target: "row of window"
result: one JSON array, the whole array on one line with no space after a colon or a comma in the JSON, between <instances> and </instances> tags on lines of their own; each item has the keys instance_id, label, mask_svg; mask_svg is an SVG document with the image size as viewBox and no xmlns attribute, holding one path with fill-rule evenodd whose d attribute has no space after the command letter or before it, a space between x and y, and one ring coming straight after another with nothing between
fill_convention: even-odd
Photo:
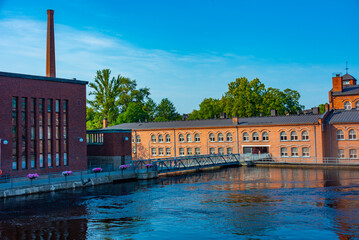
<instances>
[{"instance_id":1,"label":"row of window","mask_svg":"<svg viewBox=\"0 0 359 240\"><path fill-rule=\"evenodd\" d=\"M349 157L350 159L354 159L358 158L357 151L356 149L350 149L349 152ZM344 149L338 149L338 158L345 158L345 153Z\"/></svg>"},{"instance_id":2,"label":"row of window","mask_svg":"<svg viewBox=\"0 0 359 240\"><path fill-rule=\"evenodd\" d=\"M183 134L180 134L179 137L179 142L193 142L192 136L191 134L187 134L186 136L186 140ZM160 144L164 142L164 138L163 135L158 135L158 137L156 140L156 136L152 134L151 138L151 142L156 144L157 139ZM223 142L224 140L224 135L221 133L220 132L217 136L217 141L219 142ZM209 136L209 141L211 142L215 142L216 140L216 138L214 134L212 132ZM226 136L226 141L228 142L232 142L232 134L230 133L229 132ZM199 134L195 134L194 137L194 142L200 142L200 136ZM165 141L168 143L171 142L171 138L170 135L167 134L165 137Z\"/></svg>"},{"instance_id":3,"label":"row of window","mask_svg":"<svg viewBox=\"0 0 359 240\"><path fill-rule=\"evenodd\" d=\"M353 140L357 139L357 135L355 130L351 129L352 130L349 130L348 134L348 138L349 140ZM345 138L344 131L342 130L338 130L337 133L337 140L344 140Z\"/></svg>"},{"instance_id":4,"label":"row of window","mask_svg":"<svg viewBox=\"0 0 359 240\"><path fill-rule=\"evenodd\" d=\"M352 103L348 101L347 100L344 104L344 109L347 110L351 110L352 108ZM355 109L358 110L359 110L359 101L356 101L355 104Z\"/></svg>"},{"instance_id":5,"label":"row of window","mask_svg":"<svg viewBox=\"0 0 359 240\"><path fill-rule=\"evenodd\" d=\"M12 99L12 170L35 168L39 167L44 168L47 162L47 167L53 167L54 161L56 166L60 166L62 161L64 166L68 165L68 155L67 136L68 132L67 125L67 115L68 101L57 99L31 98L14 96ZM59 108L62 103L62 110Z\"/></svg>"},{"instance_id":6,"label":"row of window","mask_svg":"<svg viewBox=\"0 0 359 240\"><path fill-rule=\"evenodd\" d=\"M348 139L352 140L357 139L357 135L355 130L351 129L348 133ZM299 139L298 133L295 131L290 132L290 141L298 141ZM308 131L302 131L300 140L305 141L309 141L309 136ZM337 130L337 140L341 140L345 139L344 130ZM287 133L283 131L280 134L280 141L288 141ZM260 135L255 131L252 135L252 141L260 141ZM267 132L263 132L261 137L261 141L269 141L269 135ZM243 141L245 142L250 141L250 136L247 132L243 132ZM221 132L217 135L217 142L224 142L224 136ZM212 132L209 136L209 141L215 143L216 139L215 135ZM228 133L226 136L226 142L232 142L232 134ZM185 142L184 134L179 134L179 142ZM200 138L199 134L195 134L194 138L194 142L200 142ZM158 135L158 143L163 143L164 139L162 135ZM167 143L171 142L171 136L166 134L165 139ZM186 137L187 142L192 142L192 137L189 133ZM156 143L156 136L152 134L151 139L151 143ZM136 134L136 142L139 143L141 142L140 136Z\"/></svg>"},{"instance_id":7,"label":"row of window","mask_svg":"<svg viewBox=\"0 0 359 240\"><path fill-rule=\"evenodd\" d=\"M296 147L292 147L290 150L290 156L295 157L299 157L299 149ZM304 147L302 148L301 149L301 156L304 157L309 157L309 149L308 147ZM281 157L287 157L288 155L288 151L287 147L283 147L280 149L280 153Z\"/></svg>"},{"instance_id":8,"label":"row of window","mask_svg":"<svg viewBox=\"0 0 359 240\"><path fill-rule=\"evenodd\" d=\"M299 141L298 134L296 131L292 131L290 134L290 140L293 141ZM308 141L309 139L309 135L307 131L303 131L301 134L301 140L304 141ZM280 141L287 141L287 133L283 131L280 134ZM269 141L269 134L266 132L264 132L263 131L261 140L264 141ZM256 131L252 135L252 141L258 141L260 140L259 135ZM243 141L246 142L246 141L250 141L250 135L246 132L244 132L243 135Z\"/></svg>"},{"instance_id":9,"label":"row of window","mask_svg":"<svg viewBox=\"0 0 359 240\"><path fill-rule=\"evenodd\" d=\"M170 156L171 154L171 148L151 148L151 155L153 156L160 155L158 156L163 156L165 155ZM201 153L200 148L194 148L194 152L193 153L193 148L179 148L179 154L180 156L189 155L200 155ZM224 148L218 148L217 151L218 154L224 154ZM229 147L230 148L226 148L226 150L227 154L231 154L233 153L233 149ZM216 154L216 149L214 148L210 148L209 151L210 154Z\"/></svg>"},{"instance_id":10,"label":"row of window","mask_svg":"<svg viewBox=\"0 0 359 240\"><path fill-rule=\"evenodd\" d=\"M87 144L102 144L103 142L103 133L89 133L91 134L87 134Z\"/></svg>"}]
</instances>

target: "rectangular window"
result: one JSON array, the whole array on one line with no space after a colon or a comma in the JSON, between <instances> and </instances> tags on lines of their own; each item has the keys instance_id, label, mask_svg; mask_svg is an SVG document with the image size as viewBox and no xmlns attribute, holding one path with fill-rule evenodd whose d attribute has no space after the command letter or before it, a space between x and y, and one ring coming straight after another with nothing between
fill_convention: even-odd
<instances>
[{"instance_id":1,"label":"rectangular window","mask_svg":"<svg viewBox=\"0 0 359 240\"><path fill-rule=\"evenodd\" d=\"M18 137L17 133L18 127L17 114L18 106L17 108L18 102L18 98L16 97L12 97L12 168L13 170L17 170L18 168Z\"/></svg>"},{"instance_id":2,"label":"rectangular window","mask_svg":"<svg viewBox=\"0 0 359 240\"><path fill-rule=\"evenodd\" d=\"M22 169L27 169L27 143L28 145L27 138L27 111L26 113L27 105L27 98L23 97L21 99L21 124L22 128L21 139L21 153L22 165Z\"/></svg>"},{"instance_id":3,"label":"rectangular window","mask_svg":"<svg viewBox=\"0 0 359 240\"><path fill-rule=\"evenodd\" d=\"M223 155L224 153L224 149L222 148L218 148L218 154Z\"/></svg>"},{"instance_id":4,"label":"rectangular window","mask_svg":"<svg viewBox=\"0 0 359 240\"><path fill-rule=\"evenodd\" d=\"M166 154L167 156L171 155L171 149L170 148L166 148Z\"/></svg>"},{"instance_id":5,"label":"rectangular window","mask_svg":"<svg viewBox=\"0 0 359 240\"><path fill-rule=\"evenodd\" d=\"M162 156L164 155L163 148L159 148L159 155Z\"/></svg>"},{"instance_id":6,"label":"rectangular window","mask_svg":"<svg viewBox=\"0 0 359 240\"><path fill-rule=\"evenodd\" d=\"M68 164L67 153L65 153L67 152L63 153L64 159L64 166L68 166Z\"/></svg>"},{"instance_id":7,"label":"rectangular window","mask_svg":"<svg viewBox=\"0 0 359 240\"><path fill-rule=\"evenodd\" d=\"M103 134L101 133L89 133L91 134L87 134L87 144L103 144ZM65 139L65 136L64 137Z\"/></svg>"},{"instance_id":8,"label":"rectangular window","mask_svg":"<svg viewBox=\"0 0 359 240\"><path fill-rule=\"evenodd\" d=\"M60 162L59 153L56 153L56 166L60 166Z\"/></svg>"},{"instance_id":9,"label":"rectangular window","mask_svg":"<svg viewBox=\"0 0 359 240\"><path fill-rule=\"evenodd\" d=\"M184 152L184 148L179 148L179 155L181 156L185 155Z\"/></svg>"},{"instance_id":10,"label":"rectangular window","mask_svg":"<svg viewBox=\"0 0 359 240\"><path fill-rule=\"evenodd\" d=\"M155 156L156 154L156 148L152 148L151 151L152 156Z\"/></svg>"},{"instance_id":11,"label":"rectangular window","mask_svg":"<svg viewBox=\"0 0 359 240\"><path fill-rule=\"evenodd\" d=\"M195 148L195 155L200 155L200 148Z\"/></svg>"},{"instance_id":12,"label":"rectangular window","mask_svg":"<svg viewBox=\"0 0 359 240\"><path fill-rule=\"evenodd\" d=\"M55 109L56 113L58 113L60 109L59 110L60 106L60 100L57 99L55 103Z\"/></svg>"},{"instance_id":13,"label":"rectangular window","mask_svg":"<svg viewBox=\"0 0 359 240\"><path fill-rule=\"evenodd\" d=\"M298 148L294 147L292 148L291 149L291 156L293 157L297 157L298 155Z\"/></svg>"},{"instance_id":14,"label":"rectangular window","mask_svg":"<svg viewBox=\"0 0 359 240\"><path fill-rule=\"evenodd\" d=\"M338 158L345 158L345 154L344 149L338 149Z\"/></svg>"},{"instance_id":15,"label":"rectangular window","mask_svg":"<svg viewBox=\"0 0 359 240\"><path fill-rule=\"evenodd\" d=\"M233 149L231 148L227 148L227 154L232 154L233 153Z\"/></svg>"},{"instance_id":16,"label":"rectangular window","mask_svg":"<svg viewBox=\"0 0 359 240\"><path fill-rule=\"evenodd\" d=\"M357 157L357 150L355 149L350 149L349 152L349 158L352 159L356 159Z\"/></svg>"},{"instance_id":17,"label":"rectangular window","mask_svg":"<svg viewBox=\"0 0 359 240\"><path fill-rule=\"evenodd\" d=\"M192 148L187 148L187 155L192 155Z\"/></svg>"},{"instance_id":18,"label":"rectangular window","mask_svg":"<svg viewBox=\"0 0 359 240\"><path fill-rule=\"evenodd\" d=\"M303 147L302 150L302 156L305 157L309 157L309 148L307 147Z\"/></svg>"},{"instance_id":19,"label":"rectangular window","mask_svg":"<svg viewBox=\"0 0 359 240\"><path fill-rule=\"evenodd\" d=\"M210 153L211 155L215 154L215 148L210 148Z\"/></svg>"},{"instance_id":20,"label":"rectangular window","mask_svg":"<svg viewBox=\"0 0 359 240\"><path fill-rule=\"evenodd\" d=\"M52 164L51 153L48 153L48 167L52 167Z\"/></svg>"},{"instance_id":21,"label":"rectangular window","mask_svg":"<svg viewBox=\"0 0 359 240\"><path fill-rule=\"evenodd\" d=\"M44 167L44 163L43 154L41 154L43 153L39 154L39 162L40 168L43 168Z\"/></svg>"},{"instance_id":22,"label":"rectangular window","mask_svg":"<svg viewBox=\"0 0 359 240\"><path fill-rule=\"evenodd\" d=\"M31 156L31 168L36 168L36 165L35 156L33 153Z\"/></svg>"},{"instance_id":23,"label":"rectangular window","mask_svg":"<svg viewBox=\"0 0 359 240\"><path fill-rule=\"evenodd\" d=\"M281 157L286 157L287 155L287 148L283 148L279 149L281 150Z\"/></svg>"}]
</instances>

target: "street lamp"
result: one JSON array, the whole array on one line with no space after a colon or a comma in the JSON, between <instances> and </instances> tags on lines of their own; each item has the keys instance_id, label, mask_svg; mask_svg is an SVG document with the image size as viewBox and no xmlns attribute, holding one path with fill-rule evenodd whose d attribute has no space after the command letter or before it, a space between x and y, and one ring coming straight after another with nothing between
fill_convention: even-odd
<instances>
[{"instance_id":1,"label":"street lamp","mask_svg":"<svg viewBox=\"0 0 359 240\"><path fill-rule=\"evenodd\" d=\"M1 171L2 166L1 161L1 148L2 144L7 145L8 143L8 141L6 139L0 138L0 176L2 173L2 169Z\"/></svg>"}]
</instances>

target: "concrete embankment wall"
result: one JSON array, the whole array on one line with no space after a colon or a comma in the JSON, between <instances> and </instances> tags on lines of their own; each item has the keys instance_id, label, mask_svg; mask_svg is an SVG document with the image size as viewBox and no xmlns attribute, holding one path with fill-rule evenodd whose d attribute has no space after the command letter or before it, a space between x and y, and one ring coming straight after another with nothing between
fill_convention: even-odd
<instances>
[{"instance_id":1,"label":"concrete embankment wall","mask_svg":"<svg viewBox=\"0 0 359 240\"><path fill-rule=\"evenodd\" d=\"M91 178L80 180L49 184L28 186L0 190L0 198L4 198L9 197L25 195L41 193L50 192L75 188L82 188L96 185L113 183L114 182L127 181L131 180L135 181L138 179L140 180L156 178L159 175L155 172L145 172L140 174L133 173L123 174L119 174L104 176Z\"/></svg>"}]
</instances>

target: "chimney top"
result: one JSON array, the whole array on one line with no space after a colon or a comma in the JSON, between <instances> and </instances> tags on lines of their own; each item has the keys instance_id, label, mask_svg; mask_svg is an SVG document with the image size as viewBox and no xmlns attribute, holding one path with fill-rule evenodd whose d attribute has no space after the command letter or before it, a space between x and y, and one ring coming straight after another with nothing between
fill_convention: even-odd
<instances>
[{"instance_id":1,"label":"chimney top","mask_svg":"<svg viewBox=\"0 0 359 240\"><path fill-rule=\"evenodd\" d=\"M277 110L273 109L272 108L271 113L272 118L273 116L277 116Z\"/></svg>"},{"instance_id":2,"label":"chimney top","mask_svg":"<svg viewBox=\"0 0 359 240\"><path fill-rule=\"evenodd\" d=\"M56 78L56 73L55 54L55 48L54 29L54 20L53 13L54 15L54 10L49 9L48 11L47 9L47 38L46 57L46 76Z\"/></svg>"}]
</instances>

